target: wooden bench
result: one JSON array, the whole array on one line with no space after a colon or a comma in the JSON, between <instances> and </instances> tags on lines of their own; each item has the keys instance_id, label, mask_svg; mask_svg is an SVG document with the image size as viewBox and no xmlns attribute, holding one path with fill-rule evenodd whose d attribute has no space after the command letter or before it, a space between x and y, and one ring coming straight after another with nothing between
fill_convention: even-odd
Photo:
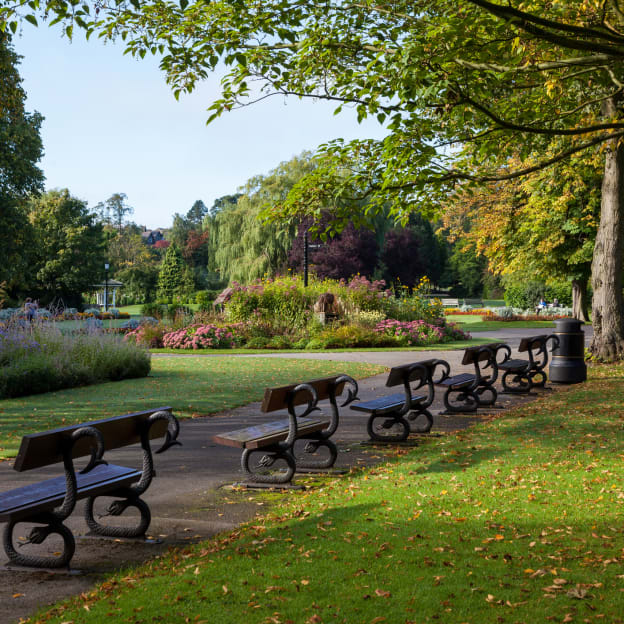
<instances>
[{"instance_id":1,"label":"wooden bench","mask_svg":"<svg viewBox=\"0 0 624 624\"><path fill-rule=\"evenodd\" d=\"M446 376L433 383L446 388L443 400L447 414L472 412L476 411L478 407L495 405L497 397L497 391L494 385L498 377L498 365L496 359L496 352L489 344L467 348L464 352L461 365L472 365L475 373L462 373L450 376ZM492 368L490 374L483 374L486 368Z\"/></svg>"},{"instance_id":2,"label":"wooden bench","mask_svg":"<svg viewBox=\"0 0 624 624\"><path fill-rule=\"evenodd\" d=\"M155 475L150 440L164 435L165 439L157 454L178 443L179 426L169 407L165 407L66 427L24 436L13 468L20 472L64 462L64 476L49 479L0 493L0 522L6 522L3 537L4 550L12 563L23 566L58 568L68 566L75 552L75 539L70 529L63 523L74 510L77 500L86 498L85 518L90 530L99 535L114 537L137 537L145 534L151 521L150 507L139 497L146 491ZM18 547L27 544L41 544L52 534L58 534L63 542L63 549L59 556L41 556L16 552L13 535L15 528L20 523L35 524L25 542L18 543ZM118 498L109 505L106 515L119 516L130 506L139 510L140 518L134 527L103 525L94 518L94 502L100 495ZM143 465L141 470L106 463L102 458L105 450L141 443ZM77 473L74 465L74 458L90 456L88 464Z\"/></svg>"},{"instance_id":3,"label":"wooden bench","mask_svg":"<svg viewBox=\"0 0 624 624\"><path fill-rule=\"evenodd\" d=\"M432 359L394 367L390 371L385 387L392 387L403 385L404 392L390 395L364 402L351 405L352 410L368 413L367 432L373 442L400 442L406 440L411 431L409 420L416 420L420 416L424 416L426 421L424 425L414 431L418 433L428 433L433 425L433 417L427 408L433 403L435 389L433 379L437 367L441 366L444 370L441 374L441 378L448 376L449 368L448 363L442 360ZM426 393L416 394L418 390L426 387Z\"/></svg>"},{"instance_id":4,"label":"wooden bench","mask_svg":"<svg viewBox=\"0 0 624 624\"><path fill-rule=\"evenodd\" d=\"M441 303L443 307L455 308L459 308L459 299L447 298L441 298Z\"/></svg>"},{"instance_id":5,"label":"wooden bench","mask_svg":"<svg viewBox=\"0 0 624 624\"><path fill-rule=\"evenodd\" d=\"M556 338L551 335L539 335L530 337L522 338L518 348L518 352L527 354L529 359L511 359L511 349L503 361L498 363L498 368L504 372L501 380L505 393L528 394L533 387L545 387L547 376L544 370L548 363L548 355L547 346L548 340Z\"/></svg>"},{"instance_id":6,"label":"wooden bench","mask_svg":"<svg viewBox=\"0 0 624 624\"><path fill-rule=\"evenodd\" d=\"M264 424L252 426L218 435L211 438L216 443L243 449L241 459L241 466L245 476L245 485L253 487L267 487L290 484L295 472L312 471L326 471L334 465L338 454L337 447L330 439L339 425L339 412L337 399L348 386L347 398L341 407L357 399L358 383L346 374L280 387L266 389L261 409L265 413L288 409L288 418ZM330 415L322 414L317 402L329 399ZM302 454L295 454L295 444L299 439L305 442ZM322 449L328 454L324 459L318 451ZM297 406L305 407L297 413Z\"/></svg>"}]
</instances>

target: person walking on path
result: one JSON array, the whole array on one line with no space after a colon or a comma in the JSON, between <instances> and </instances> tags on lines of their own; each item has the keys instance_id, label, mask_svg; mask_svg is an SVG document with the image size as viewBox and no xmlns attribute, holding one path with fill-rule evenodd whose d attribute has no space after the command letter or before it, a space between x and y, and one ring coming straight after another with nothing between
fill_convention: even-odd
<instances>
[{"instance_id":1,"label":"person walking on path","mask_svg":"<svg viewBox=\"0 0 624 624\"><path fill-rule=\"evenodd\" d=\"M28 322L32 323L34 320L38 306L37 302L28 297L25 301L24 305L24 309Z\"/></svg>"}]
</instances>

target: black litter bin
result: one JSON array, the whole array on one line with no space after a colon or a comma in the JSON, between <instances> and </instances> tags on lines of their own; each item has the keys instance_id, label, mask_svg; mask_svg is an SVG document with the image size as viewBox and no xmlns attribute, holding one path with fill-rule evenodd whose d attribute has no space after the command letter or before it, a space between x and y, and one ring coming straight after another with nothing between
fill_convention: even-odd
<instances>
[{"instance_id":1,"label":"black litter bin","mask_svg":"<svg viewBox=\"0 0 624 624\"><path fill-rule=\"evenodd\" d=\"M572 384L586 381L587 375L587 369L584 358L584 333L581 328L582 321L574 319L559 319L554 321L556 328L554 333L555 339L549 371L550 382Z\"/></svg>"}]
</instances>

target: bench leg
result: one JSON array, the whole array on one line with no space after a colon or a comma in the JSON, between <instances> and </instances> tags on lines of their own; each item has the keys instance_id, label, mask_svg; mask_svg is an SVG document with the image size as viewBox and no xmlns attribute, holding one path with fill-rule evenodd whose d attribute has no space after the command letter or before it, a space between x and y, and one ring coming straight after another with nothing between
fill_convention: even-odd
<instances>
[{"instance_id":1,"label":"bench leg","mask_svg":"<svg viewBox=\"0 0 624 624\"><path fill-rule=\"evenodd\" d=\"M5 551L10 561L16 565L39 568L67 568L75 552L75 542L72 532L59 520L51 516L43 516L34 519L21 521L11 521L4 527L3 542ZM53 534L59 535L63 541L63 550L59 556L49 557L22 554L17 552L14 547L13 536L15 526L21 522L34 522L45 526L33 527L25 543L40 544L44 542L47 537Z\"/></svg>"},{"instance_id":2,"label":"bench leg","mask_svg":"<svg viewBox=\"0 0 624 624\"><path fill-rule=\"evenodd\" d=\"M530 379L533 386L538 387L544 388L547 380L547 374L542 370L541 370L530 373ZM536 379L538 376L540 380L536 381Z\"/></svg>"},{"instance_id":3,"label":"bench leg","mask_svg":"<svg viewBox=\"0 0 624 624\"><path fill-rule=\"evenodd\" d=\"M117 491L106 496L119 497L123 499L113 501L109 506L105 514L100 515L99 518L110 516L116 517L121 515L130 507L136 508L140 514L140 518L138 522L135 526L116 526L106 525L99 522L94 518L94 506L95 500L100 497L89 497L86 501L84 513L85 521L94 534L110 537L121 537L130 538L144 536L151 522L151 513L147 504L131 491Z\"/></svg>"},{"instance_id":4,"label":"bench leg","mask_svg":"<svg viewBox=\"0 0 624 624\"><path fill-rule=\"evenodd\" d=\"M291 452L278 449L265 449L245 449L242 454L241 459L241 466L247 480L252 483L282 484L289 483L293 478L296 468L296 462ZM269 470L278 460L283 460L286 464L286 470L278 472L270 472ZM262 453L261 458L256 462L251 461L254 454Z\"/></svg>"},{"instance_id":5,"label":"bench leg","mask_svg":"<svg viewBox=\"0 0 624 624\"><path fill-rule=\"evenodd\" d=\"M429 433L432 427L433 423L433 416L429 410L425 409L421 409L419 410L413 410L408 413L407 417L410 422L417 420L420 416L424 416L426 422L419 426L411 428L412 432L422 434Z\"/></svg>"},{"instance_id":6,"label":"bench leg","mask_svg":"<svg viewBox=\"0 0 624 624\"><path fill-rule=\"evenodd\" d=\"M479 406L494 406L496 402L498 394L497 389L490 385L484 385L477 388L476 393ZM483 398L486 393L490 395L490 398Z\"/></svg>"},{"instance_id":7,"label":"bench leg","mask_svg":"<svg viewBox=\"0 0 624 624\"><path fill-rule=\"evenodd\" d=\"M301 455L295 455L295 459L297 470L302 469L321 470L332 468L338 456L338 450L335 444L330 439L311 439L313 440L303 439L306 443ZM320 448L327 448L328 454L325 458L320 455L314 456Z\"/></svg>"},{"instance_id":8,"label":"bench leg","mask_svg":"<svg viewBox=\"0 0 624 624\"><path fill-rule=\"evenodd\" d=\"M447 414L452 413L471 413L476 411L479 404L478 397L471 391L464 389L453 389L449 387L445 393L443 399Z\"/></svg>"},{"instance_id":9,"label":"bench leg","mask_svg":"<svg viewBox=\"0 0 624 624\"><path fill-rule=\"evenodd\" d=\"M408 437L410 432L410 425L402 416L389 414L383 415L379 415L371 414L367 422L367 432L371 439L376 442L392 443L405 441Z\"/></svg>"},{"instance_id":10,"label":"bench leg","mask_svg":"<svg viewBox=\"0 0 624 624\"><path fill-rule=\"evenodd\" d=\"M506 371L502 377L502 383L505 393L516 394L529 394L533 384L530 376L525 373L521 373L510 371Z\"/></svg>"}]
</instances>

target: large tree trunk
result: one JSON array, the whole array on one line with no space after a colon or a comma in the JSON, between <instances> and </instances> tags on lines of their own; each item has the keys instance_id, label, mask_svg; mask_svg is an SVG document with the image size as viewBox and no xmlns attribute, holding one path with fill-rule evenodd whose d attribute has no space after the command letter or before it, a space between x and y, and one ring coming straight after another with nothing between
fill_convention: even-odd
<instances>
[{"instance_id":1,"label":"large tree trunk","mask_svg":"<svg viewBox=\"0 0 624 624\"><path fill-rule=\"evenodd\" d=\"M583 278L581 279L572 279L572 299L573 317L584 322L589 322L588 308L587 285L587 278Z\"/></svg>"},{"instance_id":2,"label":"large tree trunk","mask_svg":"<svg viewBox=\"0 0 624 624\"><path fill-rule=\"evenodd\" d=\"M624 357L622 275L622 265L624 238L623 216L624 188L624 146L615 139L607 143L601 203L601 216L595 244L592 266L592 277L593 295L592 318L594 334L590 349L597 358L606 361L612 361ZM615 102L611 99L605 103L604 111L610 117L615 111Z\"/></svg>"}]
</instances>

